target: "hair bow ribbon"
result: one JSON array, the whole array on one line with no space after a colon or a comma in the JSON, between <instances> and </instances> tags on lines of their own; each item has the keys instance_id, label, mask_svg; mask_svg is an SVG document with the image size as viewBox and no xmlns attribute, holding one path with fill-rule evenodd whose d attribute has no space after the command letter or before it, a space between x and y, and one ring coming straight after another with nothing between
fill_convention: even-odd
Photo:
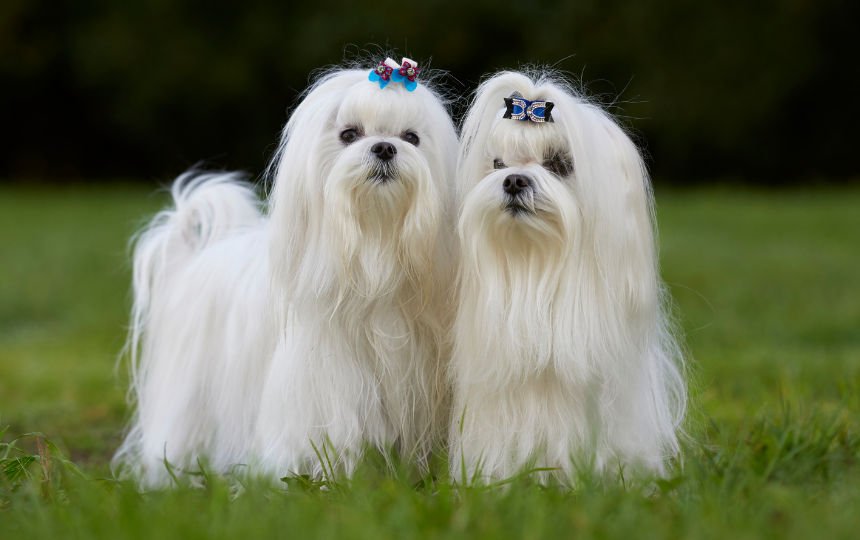
<instances>
[{"instance_id":1,"label":"hair bow ribbon","mask_svg":"<svg viewBox=\"0 0 860 540\"><path fill-rule=\"evenodd\" d=\"M382 89L390 82L402 82L408 91L414 91L417 86L417 77L420 72L416 62L410 59L404 57L401 65L390 58L386 58L386 60L379 63L369 74L369 81L378 82Z\"/></svg>"},{"instance_id":2,"label":"hair bow ribbon","mask_svg":"<svg viewBox=\"0 0 860 540\"><path fill-rule=\"evenodd\" d=\"M551 115L551 111L554 106L554 102L544 101L530 101L520 98L503 98L506 106L506 111L503 118L521 121L529 121L538 123L549 122L554 122Z\"/></svg>"}]
</instances>

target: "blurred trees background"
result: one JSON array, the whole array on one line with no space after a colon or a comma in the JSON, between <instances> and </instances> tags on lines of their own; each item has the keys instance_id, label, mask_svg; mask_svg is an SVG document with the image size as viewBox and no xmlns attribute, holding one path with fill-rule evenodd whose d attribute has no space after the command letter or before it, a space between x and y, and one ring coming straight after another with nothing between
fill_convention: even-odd
<instances>
[{"instance_id":1,"label":"blurred trees background","mask_svg":"<svg viewBox=\"0 0 860 540\"><path fill-rule=\"evenodd\" d=\"M731 180L776 184L821 180L837 181L858 178L859 108L855 96L860 86L857 39L860 5L856 0L580 0L576 1L446 0L321 0L299 3L271 0L220 2L197 0L3 0L0 4L0 179L18 181L133 178L166 180L202 158L214 165L260 173L275 146L280 128L312 70L381 46L450 72L452 88L466 97L485 73L530 63L551 64L574 75L639 134L657 182L681 184Z\"/></svg>"}]
</instances>

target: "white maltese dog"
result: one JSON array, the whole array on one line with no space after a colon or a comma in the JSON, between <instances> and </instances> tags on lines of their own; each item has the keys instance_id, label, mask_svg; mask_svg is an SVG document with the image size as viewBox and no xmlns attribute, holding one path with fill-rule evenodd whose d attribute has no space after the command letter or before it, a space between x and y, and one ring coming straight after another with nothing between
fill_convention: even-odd
<instances>
[{"instance_id":1,"label":"white maltese dog","mask_svg":"<svg viewBox=\"0 0 860 540\"><path fill-rule=\"evenodd\" d=\"M682 356L666 313L667 294L658 274L650 185L642 158L633 142L605 111L579 97L569 86L548 76L504 72L482 83L464 123L457 189L461 197L459 295L454 334L454 353L449 375L454 387L450 456L453 474L490 481L508 477L528 467L550 467L561 482L573 482L578 471L663 473L667 458L679 453L678 431L685 411L686 395Z\"/></svg>"},{"instance_id":2,"label":"white maltese dog","mask_svg":"<svg viewBox=\"0 0 860 540\"><path fill-rule=\"evenodd\" d=\"M176 471L196 468L203 457L214 471L229 472L235 465L249 461L269 476L321 472L315 446L349 472L368 443L384 450L393 447L419 460L430 447L444 384L440 369L445 328L445 295L452 271L451 197L458 140L453 124L438 94L415 78L420 70L407 58L402 66L389 59L372 70L342 70L326 73L310 89L287 123L273 164L274 184L265 216L253 190L232 174L185 174L173 186L174 207L160 213L138 238L134 258L134 304L129 348L132 356L132 393L137 405L132 428L115 459L151 487L166 486Z\"/></svg>"}]
</instances>

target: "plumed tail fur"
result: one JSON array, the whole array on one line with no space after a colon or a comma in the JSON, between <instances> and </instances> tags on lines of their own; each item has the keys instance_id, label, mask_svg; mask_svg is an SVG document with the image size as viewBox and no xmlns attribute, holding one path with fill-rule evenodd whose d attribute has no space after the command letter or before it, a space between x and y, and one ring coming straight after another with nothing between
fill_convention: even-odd
<instances>
[{"instance_id":1,"label":"plumed tail fur","mask_svg":"<svg viewBox=\"0 0 860 540\"><path fill-rule=\"evenodd\" d=\"M205 173L195 169L178 176L171 187L172 206L158 213L132 240L134 246L133 265L133 303L129 333L124 352L129 358L131 383L128 398L130 405L136 406L145 377L146 366L141 363L140 351L141 339L146 331L151 304L176 273L207 247L239 231L259 223L262 217L260 200L252 186L243 180L241 173ZM141 461L138 457L141 433L136 412L128 435L111 462L115 472L125 464L136 474Z\"/></svg>"}]
</instances>

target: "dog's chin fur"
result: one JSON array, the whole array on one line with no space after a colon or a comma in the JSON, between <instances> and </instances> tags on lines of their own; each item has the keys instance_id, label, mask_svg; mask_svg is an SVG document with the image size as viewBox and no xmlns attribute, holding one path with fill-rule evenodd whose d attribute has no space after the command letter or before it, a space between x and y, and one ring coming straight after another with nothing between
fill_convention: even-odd
<instances>
[{"instance_id":1,"label":"dog's chin fur","mask_svg":"<svg viewBox=\"0 0 860 540\"><path fill-rule=\"evenodd\" d=\"M233 175L183 175L173 186L175 207L160 214L137 240L134 261L135 300L129 348L132 358L132 394L137 406L132 428L113 462L154 488L171 481L165 458L177 472L196 467L202 457L214 471L229 473L237 464L249 464L253 472L279 477L294 473L319 474L322 469L314 447L325 448L334 466L349 473L366 445L395 449L420 462L430 448L443 392L439 374L445 328L444 299L451 275L451 206L457 139L450 117L438 97L424 84L410 94L398 83L382 89L367 79L368 70L343 70L324 75L308 92L285 128L272 171L274 183L265 216L252 189ZM370 152L374 142L392 143L398 153L385 165ZM344 144L339 134L352 127L363 135L351 144ZM409 130L421 137L417 148L400 138Z\"/></svg>"},{"instance_id":2,"label":"dog's chin fur","mask_svg":"<svg viewBox=\"0 0 860 540\"><path fill-rule=\"evenodd\" d=\"M606 113L578 97L569 87L548 77L505 72L482 84L464 124L457 185L461 196L459 293L450 376L454 396L450 454L452 470L491 481L507 477L527 466L556 467L555 475L564 482L573 482L578 472L618 472L619 465L628 472L663 474L667 459L679 453L678 435L686 404L683 360L665 310L667 300L657 270L650 186L638 149ZM503 98L517 91L529 100L545 99L554 102L554 123L538 124L501 119ZM572 159L574 172L561 178L542 166L545 157L561 151ZM531 186L514 198L504 192L502 181L512 173L530 178ZM508 168L493 170L493 159L501 159Z\"/></svg>"}]
</instances>

